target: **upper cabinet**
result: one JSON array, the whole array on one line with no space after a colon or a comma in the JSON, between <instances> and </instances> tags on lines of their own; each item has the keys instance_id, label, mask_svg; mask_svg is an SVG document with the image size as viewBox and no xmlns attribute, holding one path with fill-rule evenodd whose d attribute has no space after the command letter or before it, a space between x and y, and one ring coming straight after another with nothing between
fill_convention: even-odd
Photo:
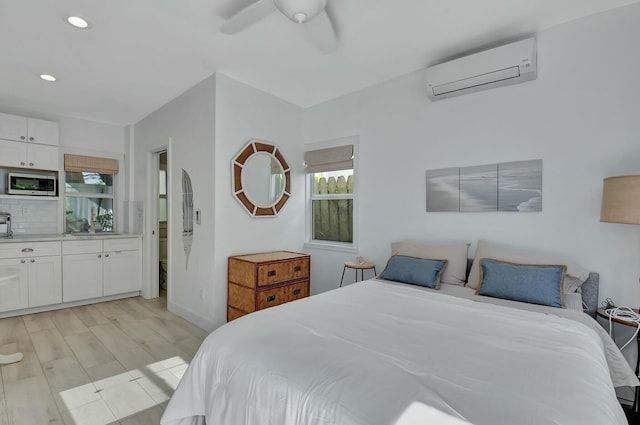
<instances>
[{"instance_id":1,"label":"upper cabinet","mask_svg":"<svg viewBox=\"0 0 640 425\"><path fill-rule=\"evenodd\" d=\"M58 123L44 120L0 113L0 139L26 142L57 146L59 144L58 127Z\"/></svg>"}]
</instances>

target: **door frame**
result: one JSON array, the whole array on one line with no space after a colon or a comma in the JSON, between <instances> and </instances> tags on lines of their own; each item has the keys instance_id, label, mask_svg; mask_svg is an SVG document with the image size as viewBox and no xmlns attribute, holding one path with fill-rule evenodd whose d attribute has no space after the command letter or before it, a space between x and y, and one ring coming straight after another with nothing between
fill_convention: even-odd
<instances>
[{"instance_id":1,"label":"door frame","mask_svg":"<svg viewBox=\"0 0 640 425\"><path fill-rule=\"evenodd\" d=\"M158 218L160 154L166 151L167 155L167 249L167 277L166 282L168 300L171 296L171 246L170 241L171 199L172 188L171 183L171 137L167 145L153 148L147 152L147 176L146 211L144 215L145 222L144 227L144 248L146 252L145 277L141 291L141 295L145 298L157 298L159 294L159 225Z\"/></svg>"}]
</instances>

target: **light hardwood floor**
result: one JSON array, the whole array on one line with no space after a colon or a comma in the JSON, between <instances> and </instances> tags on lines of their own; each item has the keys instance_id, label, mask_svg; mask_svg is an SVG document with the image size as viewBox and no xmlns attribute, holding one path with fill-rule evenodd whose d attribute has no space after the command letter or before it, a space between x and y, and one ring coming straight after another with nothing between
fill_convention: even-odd
<instances>
[{"instance_id":1,"label":"light hardwood floor","mask_svg":"<svg viewBox=\"0 0 640 425\"><path fill-rule=\"evenodd\" d=\"M207 333L181 318L167 311L165 298L146 300L139 297L18 317L0 319L0 353L9 354L19 351L25 355L20 363L0 366L0 425L42 425L46 424L83 425L157 425L168 400L200 344Z\"/></svg>"}]
</instances>

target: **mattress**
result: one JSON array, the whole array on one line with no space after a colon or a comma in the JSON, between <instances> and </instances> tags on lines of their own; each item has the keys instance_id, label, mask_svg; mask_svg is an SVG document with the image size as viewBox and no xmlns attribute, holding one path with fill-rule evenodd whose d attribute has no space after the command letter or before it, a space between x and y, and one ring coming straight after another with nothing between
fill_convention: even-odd
<instances>
[{"instance_id":1,"label":"mattress","mask_svg":"<svg viewBox=\"0 0 640 425\"><path fill-rule=\"evenodd\" d=\"M456 422L479 425L522 424L550 425L627 424L614 390L615 386L638 385L638 381L615 345L601 327L590 317L580 312L536 306L531 311L512 305L496 305L436 291L424 291L412 286L370 280L249 315L222 326L207 337L195 356L168 405L161 420L162 425L202 424L237 425L295 424L300 425L401 425L412 423L426 423L433 411Z\"/></svg>"}]
</instances>

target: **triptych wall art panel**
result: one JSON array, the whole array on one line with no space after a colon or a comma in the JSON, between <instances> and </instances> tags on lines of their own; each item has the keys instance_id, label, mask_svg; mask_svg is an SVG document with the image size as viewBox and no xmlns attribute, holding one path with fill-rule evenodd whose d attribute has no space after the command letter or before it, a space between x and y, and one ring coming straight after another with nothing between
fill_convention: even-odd
<instances>
[{"instance_id":1,"label":"triptych wall art panel","mask_svg":"<svg viewBox=\"0 0 640 425\"><path fill-rule=\"evenodd\" d=\"M489 212L502 211L525 212L542 212L542 160L524 161L446 169L430 170L426 171L426 212Z\"/></svg>"}]
</instances>

